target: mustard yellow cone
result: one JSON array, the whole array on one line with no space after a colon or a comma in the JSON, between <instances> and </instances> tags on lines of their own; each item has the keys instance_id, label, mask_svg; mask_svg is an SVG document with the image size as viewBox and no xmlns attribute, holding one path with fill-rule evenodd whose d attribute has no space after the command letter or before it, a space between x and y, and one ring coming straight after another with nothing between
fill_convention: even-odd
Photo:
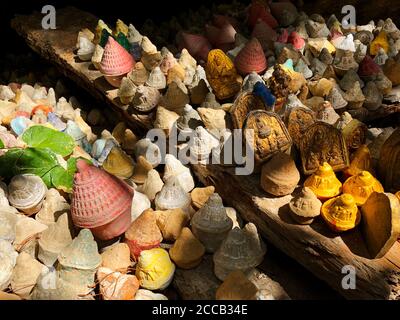
<instances>
[{"instance_id":1,"label":"mustard yellow cone","mask_svg":"<svg viewBox=\"0 0 400 320\"><path fill-rule=\"evenodd\" d=\"M354 228L360 223L361 216L356 203L354 199L350 194L344 194L340 196L329 200L325 202L322 206L321 210L321 214L324 220L328 225L330 229L336 232L343 232Z\"/></svg>"},{"instance_id":2,"label":"mustard yellow cone","mask_svg":"<svg viewBox=\"0 0 400 320\"><path fill-rule=\"evenodd\" d=\"M307 178L304 184L305 187L309 187L320 200L326 200L334 197L340 194L342 189L342 184L337 178L331 166L325 161L318 169L314 174Z\"/></svg>"},{"instance_id":3,"label":"mustard yellow cone","mask_svg":"<svg viewBox=\"0 0 400 320\"><path fill-rule=\"evenodd\" d=\"M156 249L146 250L141 252L138 262L136 270L136 276L139 280L141 287L150 290L162 290L166 288L170 283L172 281L175 269L175 265L171 261L169 255L167 251L161 248L154 248Z\"/></svg>"},{"instance_id":4,"label":"mustard yellow cone","mask_svg":"<svg viewBox=\"0 0 400 320\"><path fill-rule=\"evenodd\" d=\"M358 206L362 206L373 192L377 192L380 193L384 192L384 188L378 180L372 176L372 174L367 171L363 171L355 176L349 178L343 185L343 192L346 193L351 194L354 198Z\"/></svg>"}]
</instances>

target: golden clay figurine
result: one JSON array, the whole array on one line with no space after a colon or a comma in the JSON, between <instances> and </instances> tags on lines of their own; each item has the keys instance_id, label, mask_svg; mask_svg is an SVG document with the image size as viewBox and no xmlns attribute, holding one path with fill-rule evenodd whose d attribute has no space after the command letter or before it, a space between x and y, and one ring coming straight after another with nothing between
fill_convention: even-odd
<instances>
[{"instance_id":1,"label":"golden clay figurine","mask_svg":"<svg viewBox=\"0 0 400 320\"><path fill-rule=\"evenodd\" d=\"M205 69L208 82L209 82L217 98L223 100L231 97L235 95L240 89L240 81L238 81L239 77L233 63L230 59L222 50L218 49L214 49L209 52L206 67Z\"/></svg>"},{"instance_id":2,"label":"golden clay figurine","mask_svg":"<svg viewBox=\"0 0 400 320\"><path fill-rule=\"evenodd\" d=\"M346 193L351 194L354 198L358 206L362 206L366 202L369 197L374 191L380 193L384 192L384 189L379 181L375 178L367 171L363 171L355 176L349 178L343 185L343 192Z\"/></svg>"},{"instance_id":3,"label":"golden clay figurine","mask_svg":"<svg viewBox=\"0 0 400 320\"><path fill-rule=\"evenodd\" d=\"M323 204L321 210L321 214L324 220L328 225L330 229L336 232L342 232L353 229L359 224L361 219L361 215L354 199L350 194L344 194L340 196L329 200Z\"/></svg>"},{"instance_id":4,"label":"golden clay figurine","mask_svg":"<svg viewBox=\"0 0 400 320\"><path fill-rule=\"evenodd\" d=\"M365 145L363 145L352 155L352 159L349 167L345 170L345 174L347 177L354 176L362 172L363 171L367 171L374 175L374 172L372 164L372 160L369 148Z\"/></svg>"},{"instance_id":5,"label":"golden clay figurine","mask_svg":"<svg viewBox=\"0 0 400 320\"><path fill-rule=\"evenodd\" d=\"M305 180L304 187L309 187L316 195L320 200L326 200L334 197L340 194L342 189L342 184L337 178L331 166L325 161L322 166L320 166L316 172Z\"/></svg>"}]
</instances>

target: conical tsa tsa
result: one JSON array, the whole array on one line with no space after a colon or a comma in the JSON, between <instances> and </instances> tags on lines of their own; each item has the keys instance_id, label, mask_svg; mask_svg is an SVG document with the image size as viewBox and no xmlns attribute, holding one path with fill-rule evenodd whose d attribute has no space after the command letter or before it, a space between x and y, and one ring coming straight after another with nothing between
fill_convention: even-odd
<instances>
[{"instance_id":1,"label":"conical tsa tsa","mask_svg":"<svg viewBox=\"0 0 400 320\"><path fill-rule=\"evenodd\" d=\"M195 238L188 227L183 228L181 233L170 250L169 253L171 258L176 264L179 268L186 269L192 269L199 265L203 256L205 253L205 248L201 242Z\"/></svg>"},{"instance_id":2,"label":"conical tsa tsa","mask_svg":"<svg viewBox=\"0 0 400 320\"><path fill-rule=\"evenodd\" d=\"M352 195L355 201L358 206L362 206L373 192L377 192L380 193L384 192L384 189L380 182L375 178L374 178L370 172L366 171L361 171L360 173L347 179L343 186L343 192Z\"/></svg>"},{"instance_id":3,"label":"conical tsa tsa","mask_svg":"<svg viewBox=\"0 0 400 320\"><path fill-rule=\"evenodd\" d=\"M202 242L205 247L207 252L215 252L232 228L233 223L227 214L221 198L218 194L214 193L209 198L205 205L195 213L191 221L192 230L196 238Z\"/></svg>"},{"instance_id":4,"label":"conical tsa tsa","mask_svg":"<svg viewBox=\"0 0 400 320\"><path fill-rule=\"evenodd\" d=\"M133 190L121 180L114 176L102 170L88 164L83 160L78 160L77 165L78 172L75 175L71 206L71 213L74 224L79 227L91 229L94 235L102 240L108 240L118 236L125 232L129 227L131 220L131 205L133 194Z\"/></svg>"},{"instance_id":5,"label":"conical tsa tsa","mask_svg":"<svg viewBox=\"0 0 400 320\"><path fill-rule=\"evenodd\" d=\"M181 186L185 192L190 192L194 187L194 181L190 169L185 166L176 158L171 154L167 154L165 157L165 166L163 178L164 182L167 182L170 178L175 177L179 182Z\"/></svg>"},{"instance_id":6,"label":"conical tsa tsa","mask_svg":"<svg viewBox=\"0 0 400 320\"><path fill-rule=\"evenodd\" d=\"M0 240L0 289L1 291L5 289L9 286L14 268L17 260L18 254L13 247L8 241L4 240Z\"/></svg>"},{"instance_id":7,"label":"conical tsa tsa","mask_svg":"<svg viewBox=\"0 0 400 320\"><path fill-rule=\"evenodd\" d=\"M310 224L313 222L314 218L320 215L320 211L322 204L321 202L312 191L309 187L305 187L297 194L296 194L289 204L290 212L293 218L297 223L302 224Z\"/></svg>"},{"instance_id":8,"label":"conical tsa tsa","mask_svg":"<svg viewBox=\"0 0 400 320\"><path fill-rule=\"evenodd\" d=\"M374 171L372 163L372 159L371 154L369 148L365 145L361 145L357 150L352 156L351 162L349 166L345 171L345 175L348 177L357 175L363 171L367 171L374 175Z\"/></svg>"},{"instance_id":9,"label":"conical tsa tsa","mask_svg":"<svg viewBox=\"0 0 400 320\"><path fill-rule=\"evenodd\" d=\"M262 48L260 43L257 38L252 38L244 47L239 53L236 57L234 62L236 67L238 71L241 75L246 75L252 72L260 73L267 69L268 65Z\"/></svg>"},{"instance_id":10,"label":"conical tsa tsa","mask_svg":"<svg viewBox=\"0 0 400 320\"><path fill-rule=\"evenodd\" d=\"M22 174L13 177L8 187L8 199L11 205L18 209L22 211L27 215L31 215L37 213L41 209L47 190L46 186L40 177L32 174Z\"/></svg>"},{"instance_id":11,"label":"conical tsa tsa","mask_svg":"<svg viewBox=\"0 0 400 320\"><path fill-rule=\"evenodd\" d=\"M143 184L146 180L148 172L153 169L152 165L142 156L139 156L135 167L134 173L131 178L131 180L137 184Z\"/></svg>"},{"instance_id":12,"label":"conical tsa tsa","mask_svg":"<svg viewBox=\"0 0 400 320\"><path fill-rule=\"evenodd\" d=\"M103 163L102 162L102 166L105 171L122 179L127 179L131 177L134 171L134 167L132 158L127 155L120 147L114 146L109 153L107 157Z\"/></svg>"},{"instance_id":13,"label":"conical tsa tsa","mask_svg":"<svg viewBox=\"0 0 400 320\"><path fill-rule=\"evenodd\" d=\"M239 270L245 274L248 274L251 270L259 265L263 260L266 250L266 246L258 234L257 229L254 224L249 223L242 229L237 228L232 229L213 256L214 266L214 273L222 282L232 271Z\"/></svg>"},{"instance_id":14,"label":"conical tsa tsa","mask_svg":"<svg viewBox=\"0 0 400 320\"><path fill-rule=\"evenodd\" d=\"M293 160L290 156L285 153L279 152L273 157L270 161L263 165L261 175L261 185L264 190L269 193L276 196L282 196L287 195L292 193L300 180L300 174Z\"/></svg>"},{"instance_id":15,"label":"conical tsa tsa","mask_svg":"<svg viewBox=\"0 0 400 320\"><path fill-rule=\"evenodd\" d=\"M159 247L162 240L162 235L157 225L155 213L152 209L148 209L143 212L137 219L133 221L129 229L125 233L125 241L128 245L130 249L131 255L136 260L140 254L144 250L148 250L154 248Z\"/></svg>"},{"instance_id":16,"label":"conical tsa tsa","mask_svg":"<svg viewBox=\"0 0 400 320\"><path fill-rule=\"evenodd\" d=\"M102 73L105 77L108 82L113 86L118 88L120 86L122 78L131 71L134 67L135 61L131 55L118 42L113 39L113 37L109 37L106 45L104 51L100 65L100 69Z\"/></svg>"},{"instance_id":17,"label":"conical tsa tsa","mask_svg":"<svg viewBox=\"0 0 400 320\"><path fill-rule=\"evenodd\" d=\"M175 265L171 261L168 253L166 250L159 248L153 248L155 249L146 250L141 252L136 269L136 276L139 280L141 287L150 290L162 290L168 287L172 280L175 270Z\"/></svg>"},{"instance_id":18,"label":"conical tsa tsa","mask_svg":"<svg viewBox=\"0 0 400 320\"><path fill-rule=\"evenodd\" d=\"M162 188L164 184L157 170L151 169L151 170L147 172L147 175L143 185L138 188L139 191L144 193L149 199L150 201L154 200L156 195Z\"/></svg>"},{"instance_id":19,"label":"conical tsa tsa","mask_svg":"<svg viewBox=\"0 0 400 320\"><path fill-rule=\"evenodd\" d=\"M361 219L361 215L358 209L356 202L352 196L348 194L343 194L343 195L336 197L325 202L322 206L321 210L321 214L323 218L328 225L330 229L336 232L342 232L347 231L356 227L359 223Z\"/></svg>"},{"instance_id":20,"label":"conical tsa tsa","mask_svg":"<svg viewBox=\"0 0 400 320\"><path fill-rule=\"evenodd\" d=\"M97 244L94 240L92 233L87 229L82 229L76 238L66 247L62 250L58 257L58 263L57 268L60 280L73 286L77 294L82 293L84 294L90 292L94 282L96 269L101 265L101 257L99 253Z\"/></svg>"},{"instance_id":21,"label":"conical tsa tsa","mask_svg":"<svg viewBox=\"0 0 400 320\"><path fill-rule=\"evenodd\" d=\"M238 81L238 76L237 72L233 63L230 59L223 51L218 49L214 49L209 52L207 59L207 63L205 68L207 79L215 94L217 98L222 100L230 98L240 91L240 84Z\"/></svg>"},{"instance_id":22,"label":"conical tsa tsa","mask_svg":"<svg viewBox=\"0 0 400 320\"><path fill-rule=\"evenodd\" d=\"M325 161L318 169L314 174L307 178L304 184L305 187L309 187L316 195L320 200L326 200L334 197L340 194L342 190L342 184L337 178L331 166Z\"/></svg>"},{"instance_id":23,"label":"conical tsa tsa","mask_svg":"<svg viewBox=\"0 0 400 320\"><path fill-rule=\"evenodd\" d=\"M58 254L67 246L72 242L72 233L70 229L70 225L67 212L60 216L57 222L49 226L49 228L42 232L40 239L38 240L39 246L38 259L43 263L48 266L52 266L57 260Z\"/></svg>"},{"instance_id":24,"label":"conical tsa tsa","mask_svg":"<svg viewBox=\"0 0 400 320\"><path fill-rule=\"evenodd\" d=\"M162 210L181 209L187 214L189 214L190 210L191 199L189 194L183 189L176 177L172 177L167 180L161 190L156 196L155 201L155 205L157 210Z\"/></svg>"}]
</instances>

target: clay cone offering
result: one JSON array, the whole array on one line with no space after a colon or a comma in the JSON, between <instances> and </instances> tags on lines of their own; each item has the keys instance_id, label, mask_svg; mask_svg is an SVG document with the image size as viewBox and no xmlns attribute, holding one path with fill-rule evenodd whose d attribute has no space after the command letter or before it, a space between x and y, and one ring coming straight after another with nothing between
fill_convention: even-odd
<instances>
[{"instance_id":1,"label":"clay cone offering","mask_svg":"<svg viewBox=\"0 0 400 320\"><path fill-rule=\"evenodd\" d=\"M257 38L252 38L239 53L235 59L235 65L239 73L243 75L246 75L254 71L255 72L260 73L267 69L268 65L261 45Z\"/></svg>"},{"instance_id":2,"label":"clay cone offering","mask_svg":"<svg viewBox=\"0 0 400 320\"><path fill-rule=\"evenodd\" d=\"M134 67L135 61L131 55L116 41L111 37L109 37L106 45L104 51L100 65L100 69L103 74L110 83L111 84L116 87L119 87L123 76L130 72ZM119 77L119 79L115 79Z\"/></svg>"},{"instance_id":3,"label":"clay cone offering","mask_svg":"<svg viewBox=\"0 0 400 320\"><path fill-rule=\"evenodd\" d=\"M166 250L159 248L153 248L155 249L146 250L141 253L136 269L136 277L139 279L140 285L143 288L151 290L162 290L166 288L172 281L175 270L175 265L171 261L168 253Z\"/></svg>"},{"instance_id":4,"label":"clay cone offering","mask_svg":"<svg viewBox=\"0 0 400 320\"><path fill-rule=\"evenodd\" d=\"M62 250L64 248L72 242L72 234L70 228L69 218L67 213L64 213L57 221L57 222L49 226L49 228L43 231L39 240L38 239L39 247L38 259L46 265L51 267L57 260L58 255Z\"/></svg>"},{"instance_id":5,"label":"clay cone offering","mask_svg":"<svg viewBox=\"0 0 400 320\"><path fill-rule=\"evenodd\" d=\"M133 275L123 274L112 270L107 268L102 267L97 270L97 278L100 283L100 292L104 300L133 300L137 291L139 288L139 282L137 278Z\"/></svg>"},{"instance_id":6,"label":"clay cone offering","mask_svg":"<svg viewBox=\"0 0 400 320\"><path fill-rule=\"evenodd\" d=\"M255 300L258 290L256 286L250 281L242 271L238 270L232 272L227 276L225 280L220 286L217 290L216 295L216 300Z\"/></svg>"},{"instance_id":7,"label":"clay cone offering","mask_svg":"<svg viewBox=\"0 0 400 320\"><path fill-rule=\"evenodd\" d=\"M211 195L215 192L215 187L213 186L207 186L209 187L199 188L195 188L191 193L192 205L195 209L199 209L204 206L204 205L208 200Z\"/></svg>"},{"instance_id":8,"label":"clay cone offering","mask_svg":"<svg viewBox=\"0 0 400 320\"><path fill-rule=\"evenodd\" d=\"M199 265L203 256L205 253L205 248L200 241L196 239L189 228L183 228L180 235L169 252L170 256L172 260L179 268L186 269L192 269Z\"/></svg>"},{"instance_id":9,"label":"clay cone offering","mask_svg":"<svg viewBox=\"0 0 400 320\"><path fill-rule=\"evenodd\" d=\"M112 246L105 251L101 254L102 262L101 266L109 269L123 273L126 273L127 269L131 266L130 255L130 251L129 246L125 243L119 243L113 246Z\"/></svg>"},{"instance_id":10,"label":"clay cone offering","mask_svg":"<svg viewBox=\"0 0 400 320\"><path fill-rule=\"evenodd\" d=\"M131 177L132 181L133 181L138 184L143 184L145 181L147 177L148 172L154 168L152 166L143 156L139 156L135 168L133 176Z\"/></svg>"},{"instance_id":11,"label":"clay cone offering","mask_svg":"<svg viewBox=\"0 0 400 320\"><path fill-rule=\"evenodd\" d=\"M208 40L204 37L200 35L185 33L187 32L182 32L180 36L180 43L182 48L186 48L191 55L197 59L206 61L207 59L208 52L212 49L211 45Z\"/></svg>"},{"instance_id":12,"label":"clay cone offering","mask_svg":"<svg viewBox=\"0 0 400 320\"><path fill-rule=\"evenodd\" d=\"M181 209L170 209L172 210L156 211L155 212L157 219L157 224L163 236L163 239L169 241L175 241L179 236L182 230L189 222L189 218L187 214Z\"/></svg>"},{"instance_id":13,"label":"clay cone offering","mask_svg":"<svg viewBox=\"0 0 400 320\"><path fill-rule=\"evenodd\" d=\"M26 299L29 298L30 294L36 283L39 276L42 271L43 266L40 262L35 259L27 253L23 252L17 257L16 263L11 280L11 287L14 293L15 293L22 298Z\"/></svg>"},{"instance_id":14,"label":"clay cone offering","mask_svg":"<svg viewBox=\"0 0 400 320\"><path fill-rule=\"evenodd\" d=\"M164 184L157 170L152 169L147 173L147 177L143 185L138 188L139 191L142 192L152 201L154 200L156 195L162 188Z\"/></svg>"},{"instance_id":15,"label":"clay cone offering","mask_svg":"<svg viewBox=\"0 0 400 320\"><path fill-rule=\"evenodd\" d=\"M78 160L77 165L78 172L75 175L71 206L72 219L75 225L81 228L89 228L95 236L102 240L108 240L118 236L125 232L129 227L131 219L131 206L133 194L133 190L121 180L113 176L102 170L90 165L85 160Z\"/></svg>"},{"instance_id":16,"label":"clay cone offering","mask_svg":"<svg viewBox=\"0 0 400 320\"><path fill-rule=\"evenodd\" d=\"M137 259L140 254L143 250L148 250L154 248L159 247L160 243L162 240L162 235L157 225L156 219L156 215L152 209L148 209L143 212L131 225L125 233L125 241L128 245L130 249L132 258Z\"/></svg>"},{"instance_id":17,"label":"clay cone offering","mask_svg":"<svg viewBox=\"0 0 400 320\"><path fill-rule=\"evenodd\" d=\"M227 214L221 198L218 194L214 193L209 198L205 205L198 211L194 215L191 221L191 224L194 235L203 243L206 248L207 252L215 252L232 228L233 223Z\"/></svg>"}]
</instances>

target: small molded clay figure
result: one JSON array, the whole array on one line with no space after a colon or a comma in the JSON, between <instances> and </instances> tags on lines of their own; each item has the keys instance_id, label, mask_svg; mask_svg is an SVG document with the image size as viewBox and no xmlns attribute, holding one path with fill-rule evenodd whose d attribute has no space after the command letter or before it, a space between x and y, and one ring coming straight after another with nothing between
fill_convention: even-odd
<instances>
[{"instance_id":1,"label":"small molded clay figure","mask_svg":"<svg viewBox=\"0 0 400 320\"><path fill-rule=\"evenodd\" d=\"M342 232L350 230L354 228L359 224L361 219L361 215L358 209L356 202L353 197L349 194L343 194L343 195L336 197L325 202L322 206L321 210L321 214L323 218L330 228L332 230L336 232Z\"/></svg>"},{"instance_id":2,"label":"small molded clay figure","mask_svg":"<svg viewBox=\"0 0 400 320\"><path fill-rule=\"evenodd\" d=\"M289 204L290 212L293 218L297 223L302 224L311 224L315 217L319 216L322 204L321 202L312 191L309 187L305 187L297 194L296 194Z\"/></svg>"},{"instance_id":3,"label":"small molded clay figure","mask_svg":"<svg viewBox=\"0 0 400 320\"><path fill-rule=\"evenodd\" d=\"M347 179L343 186L343 192L346 193L351 194L355 200L358 206L362 206L373 192L377 192L381 193L384 192L384 188L378 180L372 176L372 174L367 171L363 171L358 174Z\"/></svg>"},{"instance_id":4,"label":"small molded clay figure","mask_svg":"<svg viewBox=\"0 0 400 320\"><path fill-rule=\"evenodd\" d=\"M309 187L316 195L319 199L324 200L334 197L340 194L342 189L342 184L337 178L331 166L325 161L318 169L314 174L307 178L304 184L305 187Z\"/></svg>"},{"instance_id":5,"label":"small molded clay figure","mask_svg":"<svg viewBox=\"0 0 400 320\"><path fill-rule=\"evenodd\" d=\"M229 57L227 57L223 51L218 49L215 49L210 51L208 55L206 69L205 67L208 82L209 82L217 98L222 100L227 99L233 96L240 91L240 84L238 81L238 75L234 66L232 62Z\"/></svg>"}]
</instances>

